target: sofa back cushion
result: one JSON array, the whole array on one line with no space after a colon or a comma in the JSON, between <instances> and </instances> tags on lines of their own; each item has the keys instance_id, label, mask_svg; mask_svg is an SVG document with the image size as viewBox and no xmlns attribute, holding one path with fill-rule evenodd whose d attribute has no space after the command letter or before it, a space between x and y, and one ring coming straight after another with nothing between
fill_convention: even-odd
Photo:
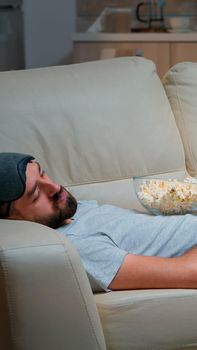
<instances>
[{"instance_id":1,"label":"sofa back cushion","mask_svg":"<svg viewBox=\"0 0 197 350\"><path fill-rule=\"evenodd\" d=\"M189 173L193 176L197 176L197 63L187 62L177 64L168 71L163 80L164 86L173 111L176 121L184 145L186 161L186 166Z\"/></svg>"},{"instance_id":2,"label":"sofa back cushion","mask_svg":"<svg viewBox=\"0 0 197 350\"><path fill-rule=\"evenodd\" d=\"M119 58L79 64L22 71L3 72L0 76L0 120L1 124L0 133L0 150L23 152L33 154L53 179L69 188L80 199L96 198L101 202L115 203L124 206L133 206L131 177L173 172L177 173L185 169L184 160L184 154L181 139L167 98L152 61L141 58Z\"/></svg>"}]
</instances>

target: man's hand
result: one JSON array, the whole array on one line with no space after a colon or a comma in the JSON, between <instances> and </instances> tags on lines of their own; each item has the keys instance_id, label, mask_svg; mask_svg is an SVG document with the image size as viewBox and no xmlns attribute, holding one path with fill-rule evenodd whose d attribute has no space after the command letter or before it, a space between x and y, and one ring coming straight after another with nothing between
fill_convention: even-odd
<instances>
[{"instance_id":1,"label":"man's hand","mask_svg":"<svg viewBox=\"0 0 197 350\"><path fill-rule=\"evenodd\" d=\"M113 290L135 289L174 288L197 288L197 246L179 257L171 258L152 257L139 255L129 254L125 257L122 265L114 278L108 287Z\"/></svg>"}]
</instances>

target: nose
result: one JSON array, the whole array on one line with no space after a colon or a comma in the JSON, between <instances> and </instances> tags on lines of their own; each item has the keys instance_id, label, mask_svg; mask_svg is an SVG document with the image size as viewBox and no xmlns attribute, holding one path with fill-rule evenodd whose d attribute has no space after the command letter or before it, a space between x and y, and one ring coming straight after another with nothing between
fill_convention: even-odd
<instances>
[{"instance_id":1,"label":"nose","mask_svg":"<svg viewBox=\"0 0 197 350\"><path fill-rule=\"evenodd\" d=\"M61 186L52 181L49 177L45 177L45 179L40 180L39 187L46 193L49 198L52 198L55 194L59 192L61 188Z\"/></svg>"}]
</instances>

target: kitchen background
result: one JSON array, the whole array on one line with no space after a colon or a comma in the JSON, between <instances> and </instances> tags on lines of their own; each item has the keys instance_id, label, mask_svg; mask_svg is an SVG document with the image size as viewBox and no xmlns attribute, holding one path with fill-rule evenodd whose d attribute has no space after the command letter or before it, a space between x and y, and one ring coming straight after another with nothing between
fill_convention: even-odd
<instances>
[{"instance_id":1,"label":"kitchen background","mask_svg":"<svg viewBox=\"0 0 197 350\"><path fill-rule=\"evenodd\" d=\"M35 68L55 65L72 63L72 36L76 29L76 0L0 0L0 71L29 68Z\"/></svg>"},{"instance_id":2,"label":"kitchen background","mask_svg":"<svg viewBox=\"0 0 197 350\"><path fill-rule=\"evenodd\" d=\"M129 8L133 9L132 20L135 21L135 10L137 5L141 2L148 2L147 0L143 1L144 0L77 0L77 23L76 27L78 32L82 32L86 31L106 7ZM166 17L175 15L182 16L191 16L194 21L197 20L197 4L197 0L165 0L164 14ZM162 2L156 0L155 2ZM153 3L154 1L149 1Z\"/></svg>"},{"instance_id":3,"label":"kitchen background","mask_svg":"<svg viewBox=\"0 0 197 350\"><path fill-rule=\"evenodd\" d=\"M123 56L142 56L151 60L155 63L159 76L162 78L169 68L179 62L188 61L197 62L197 0L111 0L76 0L76 32L74 36L74 63Z\"/></svg>"},{"instance_id":4,"label":"kitchen background","mask_svg":"<svg viewBox=\"0 0 197 350\"><path fill-rule=\"evenodd\" d=\"M33 68L63 64L68 64L73 63L73 51L79 52L79 47L75 51L75 46L80 45L80 51L84 43L83 52L86 53L76 59L80 61L84 60L97 59L97 48L89 46L84 36L80 41L76 34L84 33L92 26L106 7L127 8L132 10L131 14L132 30L135 26L146 27L146 23L136 21L135 14L136 6L142 1L138 0L40 0L0 0L0 71L7 70ZM186 57L181 54L180 59L189 59L197 61L196 56L197 38L197 0L166 0L165 3L164 13L165 17L175 15L182 17L186 16L192 19L194 24L196 24L193 28L196 32L196 36L193 41L193 45L191 48L185 41L181 47L181 52L193 52L192 57ZM157 48L160 53L160 45L149 46L151 50ZM141 15L144 17L145 7L140 10ZM168 64L175 63L171 59ZM104 46L99 42L97 46ZM162 0L157 1L161 3ZM96 52L95 56L92 55Z\"/></svg>"}]
</instances>

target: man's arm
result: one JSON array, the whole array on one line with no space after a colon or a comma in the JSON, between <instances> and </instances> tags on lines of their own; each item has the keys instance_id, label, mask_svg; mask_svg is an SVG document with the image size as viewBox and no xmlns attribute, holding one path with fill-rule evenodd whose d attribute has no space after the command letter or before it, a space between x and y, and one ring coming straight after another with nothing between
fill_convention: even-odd
<instances>
[{"instance_id":1,"label":"man's arm","mask_svg":"<svg viewBox=\"0 0 197 350\"><path fill-rule=\"evenodd\" d=\"M169 288L197 288L197 248L194 248L180 257L169 258L153 257L139 255L129 254L125 257L123 263L109 286L110 290L138 289Z\"/></svg>"}]
</instances>

